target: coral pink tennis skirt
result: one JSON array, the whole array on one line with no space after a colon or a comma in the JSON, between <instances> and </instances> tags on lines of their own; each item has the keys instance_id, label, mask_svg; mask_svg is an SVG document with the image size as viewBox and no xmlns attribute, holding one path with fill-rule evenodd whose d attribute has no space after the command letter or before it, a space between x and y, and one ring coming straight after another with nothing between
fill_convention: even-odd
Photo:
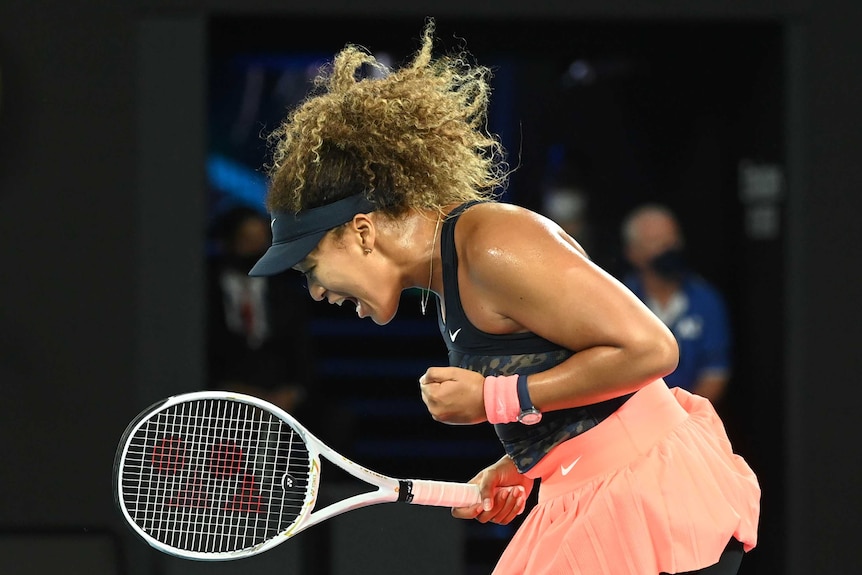
<instances>
[{"instance_id":1,"label":"coral pink tennis skirt","mask_svg":"<svg viewBox=\"0 0 862 575\"><path fill-rule=\"evenodd\" d=\"M755 475L743 459L733 453L723 425L709 401L677 388L669 390L663 380L657 380L638 391L614 414L590 430L555 447L526 475L541 479L538 501L500 558L493 575L653 575L691 571L715 564L732 536L742 542L747 552L756 545L761 492Z\"/></svg>"}]
</instances>

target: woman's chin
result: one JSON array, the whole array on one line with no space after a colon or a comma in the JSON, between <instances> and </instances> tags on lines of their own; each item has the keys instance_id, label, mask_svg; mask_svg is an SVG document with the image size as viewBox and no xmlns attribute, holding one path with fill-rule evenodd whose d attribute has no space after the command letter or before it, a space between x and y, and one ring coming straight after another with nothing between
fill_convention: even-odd
<instances>
[{"instance_id":1,"label":"woman's chin","mask_svg":"<svg viewBox=\"0 0 862 575\"><path fill-rule=\"evenodd\" d=\"M397 306L391 313L383 314L376 310L372 310L364 305L357 306L357 313L360 318L370 317L373 322L378 325L385 325L391 322L394 318L397 311Z\"/></svg>"},{"instance_id":2,"label":"woman's chin","mask_svg":"<svg viewBox=\"0 0 862 575\"><path fill-rule=\"evenodd\" d=\"M386 317L382 318L374 314L370 316L372 320L378 325L386 325L391 322L394 317L394 314Z\"/></svg>"}]
</instances>

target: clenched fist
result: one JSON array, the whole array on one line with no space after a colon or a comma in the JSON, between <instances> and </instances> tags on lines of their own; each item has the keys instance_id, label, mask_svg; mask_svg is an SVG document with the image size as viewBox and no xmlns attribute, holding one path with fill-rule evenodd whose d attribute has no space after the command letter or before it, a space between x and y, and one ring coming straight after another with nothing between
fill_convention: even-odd
<instances>
[{"instance_id":1,"label":"clenched fist","mask_svg":"<svg viewBox=\"0 0 862 575\"><path fill-rule=\"evenodd\" d=\"M477 372L455 367L430 367L419 380L422 397L433 419L440 422L450 424L474 424L483 422L487 420L485 412L483 391L484 383L484 376Z\"/></svg>"}]
</instances>

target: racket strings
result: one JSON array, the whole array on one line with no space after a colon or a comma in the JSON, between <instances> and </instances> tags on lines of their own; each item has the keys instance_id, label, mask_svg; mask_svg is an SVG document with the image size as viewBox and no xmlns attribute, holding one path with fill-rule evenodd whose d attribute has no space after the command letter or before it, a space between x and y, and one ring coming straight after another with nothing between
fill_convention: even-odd
<instances>
[{"instance_id":1,"label":"racket strings","mask_svg":"<svg viewBox=\"0 0 862 575\"><path fill-rule=\"evenodd\" d=\"M122 501L133 521L153 538L176 549L206 554L230 553L254 547L287 530L302 514L308 496L310 456L302 436L279 418L253 405L224 399L200 399L174 405L157 413L141 425L130 438L122 470Z\"/></svg>"}]
</instances>

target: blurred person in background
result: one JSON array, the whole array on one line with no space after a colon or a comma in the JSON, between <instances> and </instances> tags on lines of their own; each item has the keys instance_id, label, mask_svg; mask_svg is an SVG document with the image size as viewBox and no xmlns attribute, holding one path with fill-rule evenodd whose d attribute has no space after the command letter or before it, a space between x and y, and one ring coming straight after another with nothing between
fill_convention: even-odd
<instances>
[{"instance_id":1,"label":"blurred person in background","mask_svg":"<svg viewBox=\"0 0 862 575\"><path fill-rule=\"evenodd\" d=\"M668 207L657 204L644 204L631 211L622 223L622 239L625 256L633 269L624 279L625 285L639 297L672 331L680 348L679 366L664 378L669 387L679 387L708 399L718 405L725 393L731 373L731 347L732 341L728 315L723 297L716 288L692 270L686 260L684 238L678 219Z\"/></svg>"},{"instance_id":2,"label":"blurred person in background","mask_svg":"<svg viewBox=\"0 0 862 575\"><path fill-rule=\"evenodd\" d=\"M268 278L248 276L248 271L271 244L270 222L266 215L249 207L241 206L229 209L215 219L211 230L214 252L208 262L208 321L207 328L208 388L235 391L264 399L294 414L305 400L314 373L313 348L308 326L309 317L308 300L295 277L285 276Z\"/></svg>"}]
</instances>

